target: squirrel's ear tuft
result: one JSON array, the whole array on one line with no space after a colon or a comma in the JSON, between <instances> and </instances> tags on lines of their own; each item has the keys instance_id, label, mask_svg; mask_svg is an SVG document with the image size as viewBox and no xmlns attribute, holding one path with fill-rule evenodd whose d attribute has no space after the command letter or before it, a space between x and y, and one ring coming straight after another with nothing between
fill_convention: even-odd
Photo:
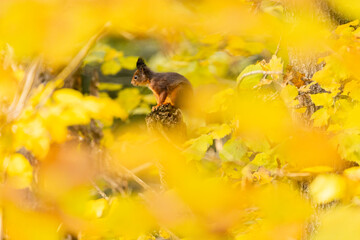
<instances>
[{"instance_id":1,"label":"squirrel's ear tuft","mask_svg":"<svg viewBox=\"0 0 360 240\"><path fill-rule=\"evenodd\" d=\"M138 68L136 69L139 69L146 66L146 65L143 58L139 57L137 61L136 67Z\"/></svg>"}]
</instances>

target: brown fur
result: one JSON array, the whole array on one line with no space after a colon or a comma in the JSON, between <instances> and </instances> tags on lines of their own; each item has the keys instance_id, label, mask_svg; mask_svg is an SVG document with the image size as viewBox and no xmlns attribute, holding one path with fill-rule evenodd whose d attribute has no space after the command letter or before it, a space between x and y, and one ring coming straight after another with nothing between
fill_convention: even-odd
<instances>
[{"instance_id":1,"label":"brown fur","mask_svg":"<svg viewBox=\"0 0 360 240\"><path fill-rule=\"evenodd\" d=\"M174 106L180 108L186 108L193 93L192 85L185 77L177 73L173 72L157 73L150 70L140 57L137 63L137 69L134 74L131 83L135 86L145 86L149 87L154 94L157 100L157 105L154 107L156 108L164 104L169 103Z\"/></svg>"}]
</instances>

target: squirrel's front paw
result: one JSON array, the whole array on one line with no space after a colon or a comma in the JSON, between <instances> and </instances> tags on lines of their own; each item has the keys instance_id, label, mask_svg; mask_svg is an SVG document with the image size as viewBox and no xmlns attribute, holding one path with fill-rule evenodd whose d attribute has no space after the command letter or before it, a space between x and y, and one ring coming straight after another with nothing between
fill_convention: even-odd
<instances>
[{"instance_id":1,"label":"squirrel's front paw","mask_svg":"<svg viewBox=\"0 0 360 240\"><path fill-rule=\"evenodd\" d=\"M157 105L152 107L152 111L153 111L157 110L160 105Z\"/></svg>"}]
</instances>

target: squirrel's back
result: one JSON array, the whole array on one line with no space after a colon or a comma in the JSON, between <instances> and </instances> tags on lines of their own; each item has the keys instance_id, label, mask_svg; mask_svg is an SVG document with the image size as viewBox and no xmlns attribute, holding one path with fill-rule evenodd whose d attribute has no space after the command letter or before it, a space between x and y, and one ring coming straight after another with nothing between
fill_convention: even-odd
<instances>
[{"instance_id":1,"label":"squirrel's back","mask_svg":"<svg viewBox=\"0 0 360 240\"><path fill-rule=\"evenodd\" d=\"M175 72L154 72L149 68L146 65L143 59L139 57L137 64L137 68L132 79L132 84L136 86L148 86L153 92L157 99L157 105L156 107L166 103L170 103L175 106L181 108L186 108L191 100L193 95L193 91L191 83L189 82L187 78L180 74Z\"/></svg>"}]
</instances>

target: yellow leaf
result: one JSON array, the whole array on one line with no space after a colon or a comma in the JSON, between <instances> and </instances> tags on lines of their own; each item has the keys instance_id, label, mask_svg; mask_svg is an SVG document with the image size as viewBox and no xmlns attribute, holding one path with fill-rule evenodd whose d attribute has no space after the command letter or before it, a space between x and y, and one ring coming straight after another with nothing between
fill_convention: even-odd
<instances>
[{"instance_id":1,"label":"yellow leaf","mask_svg":"<svg viewBox=\"0 0 360 240\"><path fill-rule=\"evenodd\" d=\"M332 202L332 201L341 199L344 197L346 189L346 183L344 178L338 175L333 174L331 175L320 175L311 183L310 188L310 193L314 201L319 204Z\"/></svg>"},{"instance_id":2,"label":"yellow leaf","mask_svg":"<svg viewBox=\"0 0 360 240\"><path fill-rule=\"evenodd\" d=\"M136 64L138 57L132 56L127 56L129 57L125 57L119 58L120 63L122 67L126 69L130 69L131 70L136 68Z\"/></svg>"},{"instance_id":3,"label":"yellow leaf","mask_svg":"<svg viewBox=\"0 0 360 240\"><path fill-rule=\"evenodd\" d=\"M314 239L319 240L337 240L339 239L344 240L352 240L360 238L360 228L357 226L360 221L360 212L358 206L342 206L338 207L332 208L324 214L320 216L319 223L319 227L314 235Z\"/></svg>"},{"instance_id":4,"label":"yellow leaf","mask_svg":"<svg viewBox=\"0 0 360 240\"><path fill-rule=\"evenodd\" d=\"M283 70L283 64L282 59L278 57L275 55L274 54L269 62L268 67L269 65L269 71L280 72L284 71ZM272 76L274 80L279 80L279 79L281 75L277 74L273 74L270 76Z\"/></svg>"},{"instance_id":5,"label":"yellow leaf","mask_svg":"<svg viewBox=\"0 0 360 240\"><path fill-rule=\"evenodd\" d=\"M354 31L354 28L350 26L357 26L359 25L359 21L357 18L356 20L341 25L336 28L335 33L339 35L343 35Z\"/></svg>"},{"instance_id":6,"label":"yellow leaf","mask_svg":"<svg viewBox=\"0 0 360 240\"><path fill-rule=\"evenodd\" d=\"M109 91L117 91L121 89L122 87L122 85L121 84L113 83L109 83L101 82L99 85L99 89L100 91L104 90Z\"/></svg>"},{"instance_id":7,"label":"yellow leaf","mask_svg":"<svg viewBox=\"0 0 360 240\"><path fill-rule=\"evenodd\" d=\"M353 99L359 101L360 101L360 83L357 81L354 80L349 82L344 86L343 92L348 95Z\"/></svg>"},{"instance_id":8,"label":"yellow leaf","mask_svg":"<svg viewBox=\"0 0 360 240\"><path fill-rule=\"evenodd\" d=\"M85 216L91 219L92 218L100 218L108 207L108 201L102 198L101 199L91 200L86 203L85 214Z\"/></svg>"},{"instance_id":9,"label":"yellow leaf","mask_svg":"<svg viewBox=\"0 0 360 240\"><path fill-rule=\"evenodd\" d=\"M220 139L231 133L231 129L229 125L227 124L223 124L219 126L214 129L211 133L212 138L215 139Z\"/></svg>"},{"instance_id":10,"label":"yellow leaf","mask_svg":"<svg viewBox=\"0 0 360 240\"><path fill-rule=\"evenodd\" d=\"M232 138L225 143L222 149L219 154L220 158L225 162L235 162L239 163L240 162L247 161L249 160L245 157L248 150L244 143L241 139L236 138Z\"/></svg>"},{"instance_id":11,"label":"yellow leaf","mask_svg":"<svg viewBox=\"0 0 360 240\"><path fill-rule=\"evenodd\" d=\"M76 106L78 104L80 105L83 98L83 95L78 91L68 88L64 88L54 92L53 96L52 96L55 101L60 104L63 104L72 106Z\"/></svg>"},{"instance_id":12,"label":"yellow leaf","mask_svg":"<svg viewBox=\"0 0 360 240\"><path fill-rule=\"evenodd\" d=\"M50 214L45 211L40 211L36 212L35 210L32 211L28 209L21 209L17 206L11 203L7 203L4 208L4 225L5 230L6 234L9 239L22 240L57 240L61 239L62 231L59 231L60 222L55 216ZM19 228L20 224L22 226L20 232Z\"/></svg>"},{"instance_id":13,"label":"yellow leaf","mask_svg":"<svg viewBox=\"0 0 360 240\"><path fill-rule=\"evenodd\" d=\"M108 49L104 57L104 61L109 61L120 55L118 54L122 54L122 52L119 52L112 48L111 48L109 49Z\"/></svg>"},{"instance_id":14,"label":"yellow leaf","mask_svg":"<svg viewBox=\"0 0 360 240\"><path fill-rule=\"evenodd\" d=\"M118 96L116 100L120 105L123 108L128 112L130 112L134 109L140 104L141 100L141 96L139 90L136 88L128 88L119 92Z\"/></svg>"},{"instance_id":15,"label":"yellow leaf","mask_svg":"<svg viewBox=\"0 0 360 240\"><path fill-rule=\"evenodd\" d=\"M339 91L338 90L341 84L341 82L349 78L349 74L342 61L342 60L334 56L330 56L325 58L326 64L323 68L323 69L319 71L314 74L312 79L320 84L324 89L333 92Z\"/></svg>"},{"instance_id":16,"label":"yellow leaf","mask_svg":"<svg viewBox=\"0 0 360 240\"><path fill-rule=\"evenodd\" d=\"M101 70L104 75L114 75L118 73L121 69L121 65L120 64L117 60L113 59L105 62L101 65Z\"/></svg>"},{"instance_id":17,"label":"yellow leaf","mask_svg":"<svg viewBox=\"0 0 360 240\"><path fill-rule=\"evenodd\" d=\"M267 168L276 168L278 165L275 158L270 155L267 153L258 153L255 157L251 163L257 166L263 166Z\"/></svg>"},{"instance_id":18,"label":"yellow leaf","mask_svg":"<svg viewBox=\"0 0 360 240\"><path fill-rule=\"evenodd\" d=\"M214 113L216 112L226 110L229 105L231 100L234 95L234 91L232 88L228 88L215 94L215 95L211 97L210 101L204 106L206 112L209 113Z\"/></svg>"},{"instance_id":19,"label":"yellow leaf","mask_svg":"<svg viewBox=\"0 0 360 240\"><path fill-rule=\"evenodd\" d=\"M12 155L11 155L9 159L8 160L8 164L6 170L6 171L8 175L8 180L11 184L17 188L23 188L30 187L32 181L33 175L33 171L32 167L29 162L22 154L16 153Z\"/></svg>"},{"instance_id":20,"label":"yellow leaf","mask_svg":"<svg viewBox=\"0 0 360 240\"><path fill-rule=\"evenodd\" d=\"M213 142L213 141L212 137L206 134L204 134L197 138L193 139L190 140L185 143L185 146L189 146L185 151L188 157L188 159L195 160L201 160L204 156L206 152L209 147Z\"/></svg>"},{"instance_id":21,"label":"yellow leaf","mask_svg":"<svg viewBox=\"0 0 360 240\"><path fill-rule=\"evenodd\" d=\"M313 126L315 127L319 127L326 126L330 117L329 112L328 114L328 109L324 108L322 108L316 111L316 112L312 114L311 119L314 120Z\"/></svg>"},{"instance_id":22,"label":"yellow leaf","mask_svg":"<svg viewBox=\"0 0 360 240\"><path fill-rule=\"evenodd\" d=\"M310 95L313 103L317 106L322 106L327 107L325 106L330 106L332 105L334 101L333 98L333 94L329 93L320 93L316 94L312 94Z\"/></svg>"},{"instance_id":23,"label":"yellow leaf","mask_svg":"<svg viewBox=\"0 0 360 240\"><path fill-rule=\"evenodd\" d=\"M360 179L360 167L353 167L346 169L343 174L348 178L352 180L359 181Z\"/></svg>"},{"instance_id":24,"label":"yellow leaf","mask_svg":"<svg viewBox=\"0 0 360 240\"><path fill-rule=\"evenodd\" d=\"M99 220L103 227L102 227L104 232L111 230L110 231L118 235L124 236L127 238L132 239L136 237L141 234L148 232L153 227L155 220L145 207L141 202L134 199L128 198L115 198L110 205L108 214L104 217Z\"/></svg>"},{"instance_id":25,"label":"yellow leaf","mask_svg":"<svg viewBox=\"0 0 360 240\"><path fill-rule=\"evenodd\" d=\"M290 105L293 101L294 103L295 98L298 94L298 91L296 87L292 85L288 84L282 89L280 94L282 98L287 105Z\"/></svg>"}]
</instances>

